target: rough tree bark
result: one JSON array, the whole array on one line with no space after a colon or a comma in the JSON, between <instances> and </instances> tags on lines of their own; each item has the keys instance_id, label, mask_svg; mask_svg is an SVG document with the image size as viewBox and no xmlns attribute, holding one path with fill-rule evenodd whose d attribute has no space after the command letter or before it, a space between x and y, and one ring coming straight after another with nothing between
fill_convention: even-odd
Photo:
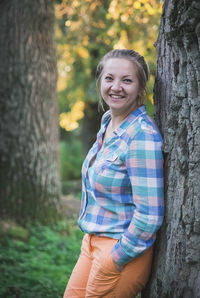
<instances>
[{"instance_id":1,"label":"rough tree bark","mask_svg":"<svg viewBox=\"0 0 200 298\"><path fill-rule=\"evenodd\" d=\"M1 129L0 144L0 177L1 181L0 192L0 217L13 219L21 223L35 219L48 220L55 212L55 204L59 196L58 156L57 152L58 138L56 81L57 83L56 58L54 35L54 1L48 0L37 0L33 1L23 0L19 1L11 0L1 0L0 5L0 125Z\"/></svg>"},{"instance_id":2,"label":"rough tree bark","mask_svg":"<svg viewBox=\"0 0 200 298\"><path fill-rule=\"evenodd\" d=\"M156 119L164 138L165 174L165 218L164 223L159 233L156 244L151 279L142 296L148 298L187 298L200 297L200 184L199 180L200 174L200 4L199 0L169 0L164 2L159 35L156 45L157 53L157 70L155 86L155 105Z\"/></svg>"}]
</instances>

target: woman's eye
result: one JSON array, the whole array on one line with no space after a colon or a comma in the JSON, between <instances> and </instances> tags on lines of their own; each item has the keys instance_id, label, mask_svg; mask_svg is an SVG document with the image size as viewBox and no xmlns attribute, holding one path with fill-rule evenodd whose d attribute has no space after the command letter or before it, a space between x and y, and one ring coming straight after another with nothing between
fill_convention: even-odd
<instances>
[{"instance_id":1,"label":"woman's eye","mask_svg":"<svg viewBox=\"0 0 200 298\"><path fill-rule=\"evenodd\" d=\"M112 77L111 76L107 76L106 75L105 80L110 81L112 80Z\"/></svg>"},{"instance_id":2,"label":"woman's eye","mask_svg":"<svg viewBox=\"0 0 200 298\"><path fill-rule=\"evenodd\" d=\"M124 79L124 82L131 83L133 81L130 79Z\"/></svg>"}]
</instances>

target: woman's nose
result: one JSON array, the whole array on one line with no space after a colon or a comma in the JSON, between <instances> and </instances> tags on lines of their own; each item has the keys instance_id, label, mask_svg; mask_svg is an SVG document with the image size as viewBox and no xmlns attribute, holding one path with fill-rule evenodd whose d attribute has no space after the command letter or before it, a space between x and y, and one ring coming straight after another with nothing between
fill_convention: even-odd
<instances>
[{"instance_id":1,"label":"woman's nose","mask_svg":"<svg viewBox=\"0 0 200 298\"><path fill-rule=\"evenodd\" d=\"M111 88L113 91L117 91L122 89L120 81L116 80L114 80L112 85Z\"/></svg>"}]
</instances>

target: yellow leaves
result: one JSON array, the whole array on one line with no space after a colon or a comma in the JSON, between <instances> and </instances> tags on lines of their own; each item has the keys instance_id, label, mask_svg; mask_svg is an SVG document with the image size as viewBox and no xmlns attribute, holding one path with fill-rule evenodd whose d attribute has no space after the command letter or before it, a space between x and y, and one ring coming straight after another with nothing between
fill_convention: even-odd
<instances>
[{"instance_id":1,"label":"yellow leaves","mask_svg":"<svg viewBox=\"0 0 200 298\"><path fill-rule=\"evenodd\" d=\"M142 55L144 55L145 51L145 47L146 48L144 44L144 42L142 39L137 41L134 43L134 50L138 52Z\"/></svg>"},{"instance_id":2,"label":"yellow leaves","mask_svg":"<svg viewBox=\"0 0 200 298\"><path fill-rule=\"evenodd\" d=\"M146 10L149 15L154 15L156 12L154 8L153 10L153 8L147 1L147 4L146 2L144 6Z\"/></svg>"},{"instance_id":3,"label":"yellow leaves","mask_svg":"<svg viewBox=\"0 0 200 298\"><path fill-rule=\"evenodd\" d=\"M84 46L88 46L89 40L89 36L87 35L86 34L83 38L82 45Z\"/></svg>"},{"instance_id":4,"label":"yellow leaves","mask_svg":"<svg viewBox=\"0 0 200 298\"><path fill-rule=\"evenodd\" d=\"M101 21L103 20L99 20L97 23L97 21L93 21L92 24L92 26L103 29L105 29L106 26L104 22Z\"/></svg>"},{"instance_id":5,"label":"yellow leaves","mask_svg":"<svg viewBox=\"0 0 200 298\"><path fill-rule=\"evenodd\" d=\"M151 16L157 13L158 11L158 7L159 7L157 3L155 2L157 1L151 0L137 0L139 1L134 1L133 5L134 9L139 10L142 12L146 13L147 15Z\"/></svg>"},{"instance_id":6,"label":"yellow leaves","mask_svg":"<svg viewBox=\"0 0 200 298\"><path fill-rule=\"evenodd\" d=\"M114 49L116 49L129 48L129 45L127 33L124 29L123 31L122 29L121 34L119 41L114 45Z\"/></svg>"},{"instance_id":7,"label":"yellow leaves","mask_svg":"<svg viewBox=\"0 0 200 298\"><path fill-rule=\"evenodd\" d=\"M79 101L75 103L72 110L74 109L74 110L78 109L76 110L83 111L84 107L85 107L85 103L83 101ZM80 117L76 119L81 119L83 116L83 114L81 114L81 117ZM80 115L80 113L78 114Z\"/></svg>"},{"instance_id":8,"label":"yellow leaves","mask_svg":"<svg viewBox=\"0 0 200 298\"><path fill-rule=\"evenodd\" d=\"M64 3L63 3L59 5L55 5L55 14L58 19L62 19L63 15L66 14L67 10L66 11L66 7Z\"/></svg>"},{"instance_id":9,"label":"yellow leaves","mask_svg":"<svg viewBox=\"0 0 200 298\"><path fill-rule=\"evenodd\" d=\"M77 52L80 57L86 59L89 57L89 53L87 49L83 47L79 46L77 49Z\"/></svg>"},{"instance_id":10,"label":"yellow leaves","mask_svg":"<svg viewBox=\"0 0 200 298\"><path fill-rule=\"evenodd\" d=\"M59 118L59 122L60 126L66 130L67 131L71 131L77 128L78 128L78 122L73 119L71 114L69 114L61 113Z\"/></svg>"},{"instance_id":11,"label":"yellow leaves","mask_svg":"<svg viewBox=\"0 0 200 298\"><path fill-rule=\"evenodd\" d=\"M66 89L67 85L67 81L64 77L60 76L58 76L57 87L58 91L60 92Z\"/></svg>"},{"instance_id":12,"label":"yellow leaves","mask_svg":"<svg viewBox=\"0 0 200 298\"><path fill-rule=\"evenodd\" d=\"M68 27L71 25L71 22L72 21L68 20L65 22L65 26Z\"/></svg>"},{"instance_id":13,"label":"yellow leaves","mask_svg":"<svg viewBox=\"0 0 200 298\"><path fill-rule=\"evenodd\" d=\"M137 22L147 24L150 19L153 15L157 15L161 13L160 9L161 9L162 5L155 0L128 0L123 2L123 3L119 0L112 0L109 7L108 12L109 12L108 17L113 19L114 20L121 20L123 23L130 24L135 20L137 19Z\"/></svg>"},{"instance_id":14,"label":"yellow leaves","mask_svg":"<svg viewBox=\"0 0 200 298\"><path fill-rule=\"evenodd\" d=\"M74 7L75 8L80 6L80 0L78 1L79 0L76 0L72 1L71 5L72 3L72 7Z\"/></svg>"},{"instance_id":15,"label":"yellow leaves","mask_svg":"<svg viewBox=\"0 0 200 298\"><path fill-rule=\"evenodd\" d=\"M125 23L128 21L129 15L128 13L121 15L121 21Z\"/></svg>"},{"instance_id":16,"label":"yellow leaves","mask_svg":"<svg viewBox=\"0 0 200 298\"><path fill-rule=\"evenodd\" d=\"M72 31L79 31L81 26L82 26L82 24L80 20L76 21L71 22L71 23L70 27Z\"/></svg>"},{"instance_id":17,"label":"yellow leaves","mask_svg":"<svg viewBox=\"0 0 200 298\"><path fill-rule=\"evenodd\" d=\"M64 91L67 86L67 73L70 72L71 68L70 66L66 64L67 63L61 60L59 60L57 65L58 73L58 80L57 85L58 91Z\"/></svg>"},{"instance_id":18,"label":"yellow leaves","mask_svg":"<svg viewBox=\"0 0 200 298\"><path fill-rule=\"evenodd\" d=\"M79 124L78 125L78 120L82 119L84 116L84 109L85 105L83 101L77 101L73 106L70 112L66 113L61 113L59 119L59 123L61 127L68 131L71 131L77 128L78 128Z\"/></svg>"},{"instance_id":19,"label":"yellow leaves","mask_svg":"<svg viewBox=\"0 0 200 298\"><path fill-rule=\"evenodd\" d=\"M153 95L151 95L150 94L149 99L152 105L154 104L153 99Z\"/></svg>"},{"instance_id":20,"label":"yellow leaves","mask_svg":"<svg viewBox=\"0 0 200 298\"><path fill-rule=\"evenodd\" d=\"M98 2L93 2L90 6L91 11L95 11L94 10L98 8L96 7L98 7L100 3Z\"/></svg>"},{"instance_id":21,"label":"yellow leaves","mask_svg":"<svg viewBox=\"0 0 200 298\"><path fill-rule=\"evenodd\" d=\"M67 44L63 44L65 45L61 45L59 48L60 51L58 52L62 53L62 57L65 62L66 60L68 64L73 64L75 59L71 54L71 46Z\"/></svg>"},{"instance_id":22,"label":"yellow leaves","mask_svg":"<svg viewBox=\"0 0 200 298\"><path fill-rule=\"evenodd\" d=\"M133 8L134 7L129 7L127 10L127 11L129 15L132 15L134 11Z\"/></svg>"},{"instance_id":23,"label":"yellow leaves","mask_svg":"<svg viewBox=\"0 0 200 298\"><path fill-rule=\"evenodd\" d=\"M162 5L161 3L158 10L159 14L163 13L162 12Z\"/></svg>"},{"instance_id":24,"label":"yellow leaves","mask_svg":"<svg viewBox=\"0 0 200 298\"><path fill-rule=\"evenodd\" d=\"M135 1L133 4L133 7L136 9L140 9L141 7L141 3L139 1Z\"/></svg>"},{"instance_id":25,"label":"yellow leaves","mask_svg":"<svg viewBox=\"0 0 200 298\"><path fill-rule=\"evenodd\" d=\"M120 13L119 4L118 6L118 1L116 0L112 0L109 7L108 11L111 16L114 20L117 20L119 17Z\"/></svg>"},{"instance_id":26,"label":"yellow leaves","mask_svg":"<svg viewBox=\"0 0 200 298\"><path fill-rule=\"evenodd\" d=\"M155 80L154 75L150 74L150 76L147 86L148 94L148 98L150 102L153 106L154 103L153 102L153 94L154 80Z\"/></svg>"},{"instance_id":27,"label":"yellow leaves","mask_svg":"<svg viewBox=\"0 0 200 298\"><path fill-rule=\"evenodd\" d=\"M115 28L114 27L113 25L112 27L109 27L111 28L107 31L107 35L111 37L115 36L116 32Z\"/></svg>"}]
</instances>

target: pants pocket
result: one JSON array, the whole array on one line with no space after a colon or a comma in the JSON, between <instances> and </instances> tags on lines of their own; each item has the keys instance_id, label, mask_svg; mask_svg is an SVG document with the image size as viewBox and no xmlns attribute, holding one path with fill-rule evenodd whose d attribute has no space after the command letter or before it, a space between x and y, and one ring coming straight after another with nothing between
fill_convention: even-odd
<instances>
[{"instance_id":1,"label":"pants pocket","mask_svg":"<svg viewBox=\"0 0 200 298\"><path fill-rule=\"evenodd\" d=\"M121 274L120 273L117 269L115 265L111 255L108 255L105 259L101 261L101 260L98 261L102 263L101 264L99 268L99 271L103 274L108 275L112 274L117 275Z\"/></svg>"},{"instance_id":2,"label":"pants pocket","mask_svg":"<svg viewBox=\"0 0 200 298\"><path fill-rule=\"evenodd\" d=\"M110 254L109 256L107 256L101 260L99 258L98 263L94 262L94 263L91 270L89 279L88 281L86 293L87 293L86 297L93 297L91 298L100 297L115 297L115 294L114 294L117 283L118 284L120 277L120 272L118 272L113 262L112 257Z\"/></svg>"}]
</instances>

